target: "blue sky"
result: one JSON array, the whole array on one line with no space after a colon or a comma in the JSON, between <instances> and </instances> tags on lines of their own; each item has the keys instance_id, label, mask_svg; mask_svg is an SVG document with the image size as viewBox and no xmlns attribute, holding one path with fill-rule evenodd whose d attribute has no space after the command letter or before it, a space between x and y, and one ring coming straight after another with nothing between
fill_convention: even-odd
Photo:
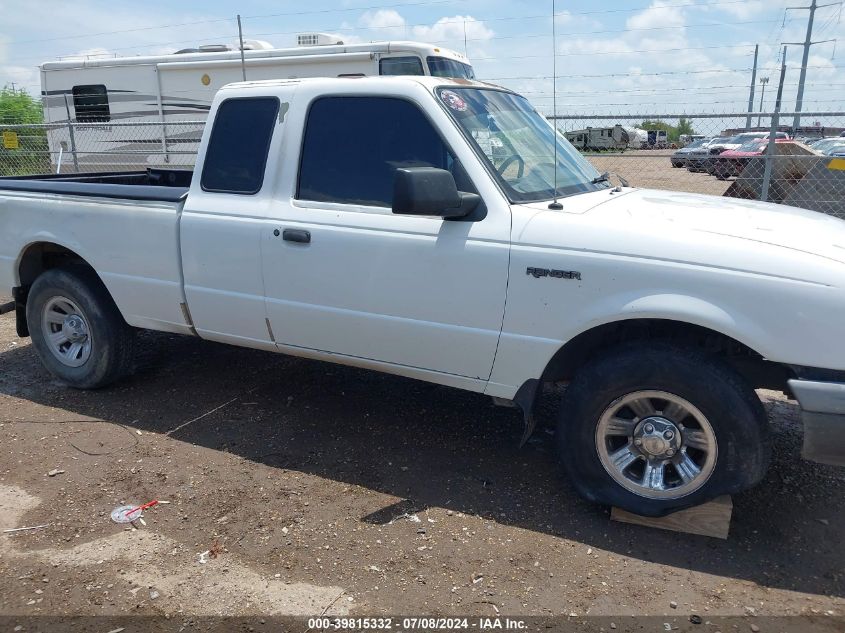
<instances>
[{"instance_id":1,"label":"blue sky","mask_svg":"<svg viewBox=\"0 0 845 633\"><path fill-rule=\"evenodd\" d=\"M38 63L72 55L132 55L169 52L201 43L232 43L238 38L234 14L243 14L245 37L266 40L279 47L292 45L299 31L337 32L346 42L392 39L424 40L467 52L479 78L505 85L527 95L541 111L551 112L552 67L551 0L312 0L308 2L249 0L240 1L168 2L154 0L138 3L92 0L0 0L0 84L14 83L38 94ZM746 110L754 44L759 42L761 75L772 77L766 95L766 109L772 109L778 75L778 44L782 41L804 41L807 11L784 11L784 7L810 3L797 0L644 0L616 1L558 0L556 22L558 111L562 113L728 112ZM845 18L837 6L818 10L814 40L840 38L836 57L834 43L815 45L810 58L804 109L839 110L845 107ZM799 47L790 47L785 89L785 108L794 104L801 54Z\"/></svg>"}]
</instances>

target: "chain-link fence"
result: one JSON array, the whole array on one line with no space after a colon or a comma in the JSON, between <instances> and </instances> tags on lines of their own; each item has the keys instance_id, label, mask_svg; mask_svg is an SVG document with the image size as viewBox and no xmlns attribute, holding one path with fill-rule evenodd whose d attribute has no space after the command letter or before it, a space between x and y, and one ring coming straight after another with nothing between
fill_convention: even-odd
<instances>
[{"instance_id":1,"label":"chain-link fence","mask_svg":"<svg viewBox=\"0 0 845 633\"><path fill-rule=\"evenodd\" d=\"M845 217L845 112L802 112L799 125L795 126L795 114L774 112L757 114L749 117L747 113L571 115L557 116L557 128L581 151L600 172L609 172L639 187L698 193L787 204Z\"/></svg>"},{"instance_id":2,"label":"chain-link fence","mask_svg":"<svg viewBox=\"0 0 845 633\"><path fill-rule=\"evenodd\" d=\"M803 112L800 125L795 129L793 114L766 113L749 116L745 113L675 114L622 114L558 115L557 128L600 170L620 177L638 187L717 195L782 203L845 217L845 136L845 112ZM32 125L0 125L0 176L63 172L125 171L164 166L190 168L194 164L205 121L195 120L159 122L73 122Z\"/></svg>"},{"instance_id":3,"label":"chain-link fence","mask_svg":"<svg viewBox=\"0 0 845 633\"><path fill-rule=\"evenodd\" d=\"M0 175L8 176L47 173L72 173L126 171L165 166L190 168L194 165L205 121L191 121L167 122L71 122L23 125L7 125L0 122Z\"/></svg>"}]
</instances>

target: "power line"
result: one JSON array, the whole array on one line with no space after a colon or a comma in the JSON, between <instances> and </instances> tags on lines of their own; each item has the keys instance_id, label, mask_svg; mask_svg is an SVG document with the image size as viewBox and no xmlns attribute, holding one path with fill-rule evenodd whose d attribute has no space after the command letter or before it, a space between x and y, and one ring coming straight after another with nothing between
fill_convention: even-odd
<instances>
[{"instance_id":1,"label":"power line","mask_svg":"<svg viewBox=\"0 0 845 633\"><path fill-rule=\"evenodd\" d=\"M793 129L797 129L800 124L800 113L802 109L807 67L811 45L819 44L825 41L812 41L813 28L815 13L817 9L838 5L842 7L842 2L834 2L823 5L818 5L817 0L812 0L810 7L788 7L787 10L808 10L809 12L805 41L803 42L803 53L802 62L793 123ZM789 44L796 45L795 43L782 42L782 44ZM801 42L796 44L801 46Z\"/></svg>"},{"instance_id":2,"label":"power line","mask_svg":"<svg viewBox=\"0 0 845 633\"><path fill-rule=\"evenodd\" d=\"M753 45L747 44L742 44L738 45L671 48L608 51L589 51L581 52L559 53L554 56L559 57L584 56L616 55L629 54L675 52L701 50L713 50L717 49L721 50L739 48L748 48ZM510 56L505 58L499 57L473 57L472 63L494 61L545 58L551 57L548 55L528 55L524 56Z\"/></svg>"},{"instance_id":3,"label":"power line","mask_svg":"<svg viewBox=\"0 0 845 633\"><path fill-rule=\"evenodd\" d=\"M646 27L631 29L590 31L573 32L560 34L561 37L578 37L586 35L611 34L633 32L646 32L690 28L709 28L713 27L767 23L773 20L753 20L742 22L716 22L695 24L652 27ZM492 41L535 38L542 37L550 37L549 33L528 33L517 35L467 38L467 41ZM111 48L112 51L122 51L182 44L196 41L196 37L192 39L159 42L123 47ZM253 33L249 35L254 38L266 37L274 35L291 35L301 33L303 29L292 31ZM410 6L420 4L429 4L447 2L452 0L432 0L432 2L407 3L400 6ZM6 60L9 62L16 62L29 61L41 58L27 57ZM449 44L458 40L447 39L428 42L434 44ZM430 26L429 22L404 25L408 27L423 26ZM210 36L214 38L234 37L234 33L228 33L224 35ZM353 30L368 30L352 27L345 27L334 31ZM397 28L381 26L372 28ZM383 7L392 5L380 5ZM69 38L78 36L67 36Z\"/></svg>"},{"instance_id":4,"label":"power line","mask_svg":"<svg viewBox=\"0 0 845 633\"><path fill-rule=\"evenodd\" d=\"M463 2L467 0L428 0L417 2L399 3L383 5L364 6L282 13L247 16L243 16L244 19L252 19L272 17L284 17L357 11L364 11L378 9L440 4L450 4L456 2ZM26 40L14 40L7 43L11 44L22 44L85 38L104 35L121 34L186 26L233 21L234 17L228 17L172 24L93 33L71 35L58 37Z\"/></svg>"},{"instance_id":5,"label":"power line","mask_svg":"<svg viewBox=\"0 0 845 633\"><path fill-rule=\"evenodd\" d=\"M605 78L616 77L635 78L655 76L678 75L710 74L727 73L737 73L750 71L750 68L720 69L711 69L687 71L664 71L653 73L641 73L633 74L629 72L591 75L567 75L557 79L592 78ZM487 77L483 79L486 81L517 80L544 80L551 79L551 76L545 75L539 75L535 76L495 77ZM817 66L809 65L805 68L812 69L843 69L845 66L829 65Z\"/></svg>"},{"instance_id":6,"label":"power line","mask_svg":"<svg viewBox=\"0 0 845 633\"><path fill-rule=\"evenodd\" d=\"M23 44L86 38L90 37L138 32L233 21L233 17L225 17L145 27L79 34L49 38L41 38L26 40L11 40L7 44ZM243 20L277 17L286 17L396 8L441 4L450 4L456 1L467 1L465 0L429 0L422 2L411 2L303 11L242 16ZM669 4L661 5L662 8L692 8L742 4L748 0L723 0L698 4L687 1L677 4ZM565 15L578 16L644 11L650 9L652 5L629 8L575 12L566 12ZM549 15L533 15L531 16L511 16L485 19L483 22L515 20L548 19ZM396 27L368 27L371 29ZM444 21L440 23L461 22L457 21Z\"/></svg>"}]
</instances>

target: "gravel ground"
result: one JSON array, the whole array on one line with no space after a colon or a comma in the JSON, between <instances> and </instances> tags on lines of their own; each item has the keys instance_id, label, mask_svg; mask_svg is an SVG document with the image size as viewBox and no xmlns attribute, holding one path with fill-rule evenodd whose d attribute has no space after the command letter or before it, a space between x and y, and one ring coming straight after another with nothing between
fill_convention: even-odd
<instances>
[{"instance_id":1,"label":"gravel ground","mask_svg":"<svg viewBox=\"0 0 845 633\"><path fill-rule=\"evenodd\" d=\"M703 172L690 172L684 168L671 168L670 157L674 150L632 150L619 154L596 154L586 156L600 172L607 172L620 175L630 182L631 186L722 196L734 180L721 181ZM612 178L613 184L617 183L616 179Z\"/></svg>"},{"instance_id":2,"label":"gravel ground","mask_svg":"<svg viewBox=\"0 0 845 633\"><path fill-rule=\"evenodd\" d=\"M517 447L522 422L514 410L495 408L485 397L401 378L166 335L143 334L137 375L112 388L89 393L66 389L44 372L27 340L15 338L13 318L3 316L0 329L0 529L47 524L43 529L0 535L0 615L187 614L198 615L379 614L660 615L667 614L736 615L753 623L768 615L809 614L831 623L845 612L844 471L799 460L801 433L794 404L775 393L762 393L773 426L775 454L769 477L757 488L736 498L731 537L724 541L610 522L607 509L581 501L555 467L551 427L558 394L545 395L539 432L523 450ZM155 499L170 501L147 511L137 530L112 524L108 513L118 505Z\"/></svg>"},{"instance_id":3,"label":"gravel ground","mask_svg":"<svg viewBox=\"0 0 845 633\"><path fill-rule=\"evenodd\" d=\"M486 397L401 378L159 334L142 334L137 374L117 386L92 393L66 389L44 372L27 340L16 339L12 315L0 318L0 530L47 524L43 529L0 535L0 625L4 616L72 615L245 616L410 614L588 616L660 616L634 628L662 629L671 616L737 616L724 630L843 630L845 609L845 471L800 460L801 429L795 404L776 392L759 392L770 415L775 454L769 476L758 488L736 497L730 539L723 541L610 522L608 510L581 501L555 466L552 425L559 392L544 395L538 432L524 449L517 448L522 423L516 411L493 407ZM638 186L721 195L729 183L670 167L666 151L590 157L599 170L619 173ZM155 499L170 501L147 511L138 530L112 524L108 515L115 506ZM786 615L804 615L802 619L766 619Z\"/></svg>"}]
</instances>

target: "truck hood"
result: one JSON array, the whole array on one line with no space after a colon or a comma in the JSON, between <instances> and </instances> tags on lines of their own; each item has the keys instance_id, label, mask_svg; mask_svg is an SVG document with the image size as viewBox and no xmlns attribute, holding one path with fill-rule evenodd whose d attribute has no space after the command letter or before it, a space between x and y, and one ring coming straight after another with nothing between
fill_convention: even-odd
<instances>
[{"instance_id":1,"label":"truck hood","mask_svg":"<svg viewBox=\"0 0 845 633\"><path fill-rule=\"evenodd\" d=\"M592 208L587 214L608 214L626 217L639 228L647 227L651 230L665 234L692 231L779 247L817 256L845 264L845 221L822 213L783 205L705 195L663 191L635 189Z\"/></svg>"}]
</instances>

